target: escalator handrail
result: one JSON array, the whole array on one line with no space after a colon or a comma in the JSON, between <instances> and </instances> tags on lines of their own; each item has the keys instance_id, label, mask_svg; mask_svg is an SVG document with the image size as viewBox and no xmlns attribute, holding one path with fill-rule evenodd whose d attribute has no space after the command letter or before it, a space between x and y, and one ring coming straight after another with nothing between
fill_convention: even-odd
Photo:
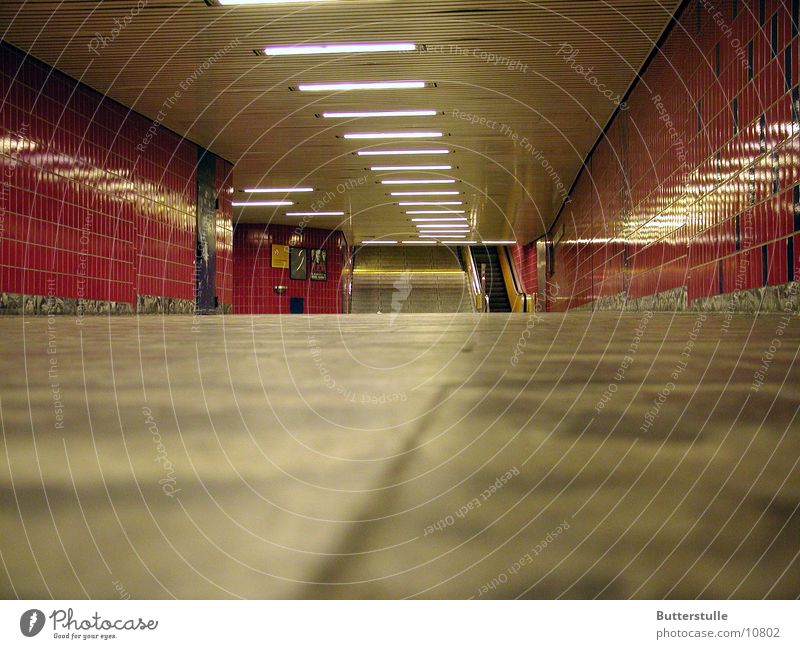
<instances>
[{"instance_id":1,"label":"escalator handrail","mask_svg":"<svg viewBox=\"0 0 800 649\"><path fill-rule=\"evenodd\" d=\"M477 307L479 297L483 308L483 312L488 312L488 296L482 288L480 284L480 280L473 255L471 247L467 246L462 246L462 256L465 260L467 267L467 272L471 281L474 297L474 303Z\"/></svg>"},{"instance_id":2,"label":"escalator handrail","mask_svg":"<svg viewBox=\"0 0 800 649\"><path fill-rule=\"evenodd\" d=\"M531 312L533 309L533 303L532 296L525 292L512 257L507 246L497 246L503 251L497 253L504 255L509 271L512 286L509 288L513 289L515 301L519 299L522 303L522 312ZM513 311L513 301L511 307Z\"/></svg>"}]
</instances>

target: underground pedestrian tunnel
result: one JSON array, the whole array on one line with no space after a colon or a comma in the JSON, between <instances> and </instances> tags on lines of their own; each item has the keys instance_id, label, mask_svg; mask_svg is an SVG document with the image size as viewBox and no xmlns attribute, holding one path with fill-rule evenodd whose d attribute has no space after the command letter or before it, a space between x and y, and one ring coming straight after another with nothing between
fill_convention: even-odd
<instances>
[{"instance_id":1,"label":"underground pedestrian tunnel","mask_svg":"<svg viewBox=\"0 0 800 649\"><path fill-rule=\"evenodd\" d=\"M795 0L385 1L130 0L71 2L7 0L0 5L2 212L0 216L0 423L3 439L0 472L0 591L4 598L475 598L797 598L800 594L799 347L800 191L799 3Z\"/></svg>"}]
</instances>

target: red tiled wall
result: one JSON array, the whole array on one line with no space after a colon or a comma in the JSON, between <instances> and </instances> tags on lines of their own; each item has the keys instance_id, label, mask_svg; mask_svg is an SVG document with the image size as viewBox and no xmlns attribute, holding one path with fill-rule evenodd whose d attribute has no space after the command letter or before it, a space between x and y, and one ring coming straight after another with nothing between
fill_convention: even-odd
<instances>
[{"instance_id":1,"label":"red tiled wall","mask_svg":"<svg viewBox=\"0 0 800 649\"><path fill-rule=\"evenodd\" d=\"M216 292L220 304L233 305L233 210L232 205L233 183L233 166L218 157L216 171L216 192L219 198L219 208L217 212L216 257Z\"/></svg>"},{"instance_id":2,"label":"red tiled wall","mask_svg":"<svg viewBox=\"0 0 800 649\"><path fill-rule=\"evenodd\" d=\"M536 242L524 245L516 245L511 247L512 258L516 269L524 287L526 293L533 294L537 293L537 272L536 249Z\"/></svg>"},{"instance_id":3,"label":"red tiled wall","mask_svg":"<svg viewBox=\"0 0 800 649\"><path fill-rule=\"evenodd\" d=\"M342 248L345 244L342 232L316 229L305 229L299 232L295 226L242 224L235 227L234 234L234 314L289 313L289 298L294 297L304 297L304 312L311 314L339 313L341 309L341 299L340 284L342 272ZM273 243L277 245L288 245L310 249L323 248L327 250L327 281L315 281L310 279L304 280L291 280L287 269L272 269L271 248ZM277 285L288 286L288 291L283 295L277 295L272 288Z\"/></svg>"},{"instance_id":4,"label":"red tiled wall","mask_svg":"<svg viewBox=\"0 0 800 649\"><path fill-rule=\"evenodd\" d=\"M197 146L160 127L146 140L152 122L1 42L0 101L2 196L0 266L0 291L135 303L137 294L193 300L195 243ZM224 288L230 296L230 263L219 265ZM220 247L230 260L230 226ZM225 164L218 168L218 182L230 184ZM230 204L226 195L223 210L230 224Z\"/></svg>"},{"instance_id":5,"label":"red tiled wall","mask_svg":"<svg viewBox=\"0 0 800 649\"><path fill-rule=\"evenodd\" d=\"M131 174L134 188L126 197L132 208L137 258L135 278L137 294L194 300L194 285L196 222L196 146L169 132L159 133L146 148L142 157L137 159L136 142L133 138L140 133L143 137L149 125L143 118L131 114L118 129L119 135L109 155L118 157L120 148L125 152L121 157Z\"/></svg>"},{"instance_id":6,"label":"red tiled wall","mask_svg":"<svg viewBox=\"0 0 800 649\"><path fill-rule=\"evenodd\" d=\"M691 1L632 93L629 110L620 112L595 150L551 234L556 237L563 227L563 237L556 247L554 274L547 283L551 310L565 310L626 290L632 299L686 286L689 300L761 286L781 284L798 277L800 210L797 193L800 180L800 103L798 99L799 44L796 25L797 1L791 0ZM752 74L748 65L748 49L752 43ZM660 95L664 109L656 107ZM676 130L670 132L668 118ZM738 113L738 130L733 113Z\"/></svg>"}]
</instances>

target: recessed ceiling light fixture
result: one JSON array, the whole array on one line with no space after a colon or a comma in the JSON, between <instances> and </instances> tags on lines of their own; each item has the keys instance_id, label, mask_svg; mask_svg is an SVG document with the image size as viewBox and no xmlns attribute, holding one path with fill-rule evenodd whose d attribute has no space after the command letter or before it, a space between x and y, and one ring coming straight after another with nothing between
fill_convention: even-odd
<instances>
[{"instance_id":1,"label":"recessed ceiling light fixture","mask_svg":"<svg viewBox=\"0 0 800 649\"><path fill-rule=\"evenodd\" d=\"M404 212L408 215L435 215L453 215L464 214L466 210L412 210Z\"/></svg>"},{"instance_id":2,"label":"recessed ceiling light fixture","mask_svg":"<svg viewBox=\"0 0 800 649\"><path fill-rule=\"evenodd\" d=\"M247 193L281 193L304 192L312 192L316 189L309 187L295 187L293 188L246 188L240 191Z\"/></svg>"},{"instance_id":3,"label":"recessed ceiling light fixture","mask_svg":"<svg viewBox=\"0 0 800 649\"><path fill-rule=\"evenodd\" d=\"M430 241L410 240L408 241L403 241L400 243L405 244L410 244L429 245L435 245L436 242Z\"/></svg>"},{"instance_id":4,"label":"recessed ceiling light fixture","mask_svg":"<svg viewBox=\"0 0 800 649\"><path fill-rule=\"evenodd\" d=\"M405 179L403 180L382 180L380 184L391 185L420 184L452 184L458 182L453 179Z\"/></svg>"},{"instance_id":5,"label":"recessed ceiling light fixture","mask_svg":"<svg viewBox=\"0 0 800 649\"><path fill-rule=\"evenodd\" d=\"M409 207L414 206L459 206L464 204L460 201L440 201L438 202L399 202L398 205L403 206Z\"/></svg>"},{"instance_id":6,"label":"recessed ceiling light fixture","mask_svg":"<svg viewBox=\"0 0 800 649\"><path fill-rule=\"evenodd\" d=\"M421 234L420 237L423 238L431 238L440 239L444 238L459 239L465 239L467 234Z\"/></svg>"},{"instance_id":7,"label":"recessed ceiling light fixture","mask_svg":"<svg viewBox=\"0 0 800 649\"><path fill-rule=\"evenodd\" d=\"M303 2L317 2L328 1L326 0L206 0L207 4L218 5L223 6L244 5L275 4L283 4Z\"/></svg>"},{"instance_id":8,"label":"recessed ceiling light fixture","mask_svg":"<svg viewBox=\"0 0 800 649\"><path fill-rule=\"evenodd\" d=\"M300 217L312 217L317 216L324 217L339 216L343 216L346 214L343 212L287 212L285 216Z\"/></svg>"},{"instance_id":9,"label":"recessed ceiling light fixture","mask_svg":"<svg viewBox=\"0 0 800 649\"><path fill-rule=\"evenodd\" d=\"M374 166L370 168L373 171L424 171L447 170L452 170L452 165L419 165L417 166Z\"/></svg>"},{"instance_id":10,"label":"recessed ceiling light fixture","mask_svg":"<svg viewBox=\"0 0 800 649\"><path fill-rule=\"evenodd\" d=\"M517 241L513 240L501 240L499 241L481 241L481 244L488 245L515 245Z\"/></svg>"},{"instance_id":11,"label":"recessed ceiling light fixture","mask_svg":"<svg viewBox=\"0 0 800 649\"><path fill-rule=\"evenodd\" d=\"M374 244L395 244L399 243L395 240L364 240L360 243L367 245Z\"/></svg>"},{"instance_id":12,"label":"recessed ceiling light fixture","mask_svg":"<svg viewBox=\"0 0 800 649\"><path fill-rule=\"evenodd\" d=\"M338 43L334 44L313 44L270 46L263 48L264 55L272 56L311 55L359 53L400 52L416 51L418 49L416 43ZM241 4L235 0L217 0L222 4ZM263 3L263 0L259 2L252 0L249 4ZM274 0L268 4L277 4L280 0ZM302 0L289 0L297 3Z\"/></svg>"},{"instance_id":13,"label":"recessed ceiling light fixture","mask_svg":"<svg viewBox=\"0 0 800 649\"><path fill-rule=\"evenodd\" d=\"M460 195L460 191L398 191L396 192L391 192L390 195L393 196L447 196Z\"/></svg>"},{"instance_id":14,"label":"recessed ceiling light fixture","mask_svg":"<svg viewBox=\"0 0 800 649\"><path fill-rule=\"evenodd\" d=\"M322 118L352 118L375 117L415 117L434 116L440 113L435 110L399 110L395 111L364 111L342 112L322 112Z\"/></svg>"},{"instance_id":15,"label":"recessed ceiling light fixture","mask_svg":"<svg viewBox=\"0 0 800 649\"><path fill-rule=\"evenodd\" d=\"M468 226L460 224L454 225L446 225L438 226L440 225L427 226L428 230L422 229L418 231L423 233L428 234L439 232L443 232L447 234L467 232L471 231ZM422 226L417 225L417 229Z\"/></svg>"},{"instance_id":16,"label":"recessed ceiling light fixture","mask_svg":"<svg viewBox=\"0 0 800 649\"><path fill-rule=\"evenodd\" d=\"M428 224L417 224L416 227L422 230L426 229L439 230L451 230L466 231L464 224L451 224L433 223Z\"/></svg>"},{"instance_id":17,"label":"recessed ceiling light fixture","mask_svg":"<svg viewBox=\"0 0 800 649\"><path fill-rule=\"evenodd\" d=\"M410 89L421 89L426 87L426 82L422 81L383 81L379 82L346 82L320 83L298 84L297 89L304 92L330 92L360 90L387 90Z\"/></svg>"},{"instance_id":18,"label":"recessed ceiling light fixture","mask_svg":"<svg viewBox=\"0 0 800 649\"><path fill-rule=\"evenodd\" d=\"M235 207L267 207L290 206L294 204L293 202L289 201L245 201L243 202L234 202L231 204Z\"/></svg>"},{"instance_id":19,"label":"recessed ceiling light fixture","mask_svg":"<svg viewBox=\"0 0 800 649\"><path fill-rule=\"evenodd\" d=\"M417 150L362 150L357 152L357 155L362 156L400 155L436 155L447 154L451 152L449 149L421 149Z\"/></svg>"},{"instance_id":20,"label":"recessed ceiling light fixture","mask_svg":"<svg viewBox=\"0 0 800 649\"><path fill-rule=\"evenodd\" d=\"M411 218L412 222L437 222L435 223L444 222L454 222L452 221L461 222L467 222L467 217L440 217L438 218Z\"/></svg>"},{"instance_id":21,"label":"recessed ceiling light fixture","mask_svg":"<svg viewBox=\"0 0 800 649\"><path fill-rule=\"evenodd\" d=\"M434 138L443 137L443 133L438 131L408 131L404 132L383 132L361 133L348 133L344 135L344 139L392 139L413 138L417 139L428 138Z\"/></svg>"}]
</instances>

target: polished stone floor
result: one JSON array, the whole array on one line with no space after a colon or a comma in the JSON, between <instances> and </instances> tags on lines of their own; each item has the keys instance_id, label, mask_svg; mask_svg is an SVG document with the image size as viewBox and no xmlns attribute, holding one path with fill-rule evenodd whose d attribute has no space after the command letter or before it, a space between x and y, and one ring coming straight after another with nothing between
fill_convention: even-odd
<instances>
[{"instance_id":1,"label":"polished stone floor","mask_svg":"<svg viewBox=\"0 0 800 649\"><path fill-rule=\"evenodd\" d=\"M781 317L569 313L565 315L415 315L86 318L7 317L0 320L3 348L0 387L3 442L0 463L0 592L5 597L130 598L594 598L797 597L800 593L800 423L800 321Z\"/></svg>"}]
</instances>

